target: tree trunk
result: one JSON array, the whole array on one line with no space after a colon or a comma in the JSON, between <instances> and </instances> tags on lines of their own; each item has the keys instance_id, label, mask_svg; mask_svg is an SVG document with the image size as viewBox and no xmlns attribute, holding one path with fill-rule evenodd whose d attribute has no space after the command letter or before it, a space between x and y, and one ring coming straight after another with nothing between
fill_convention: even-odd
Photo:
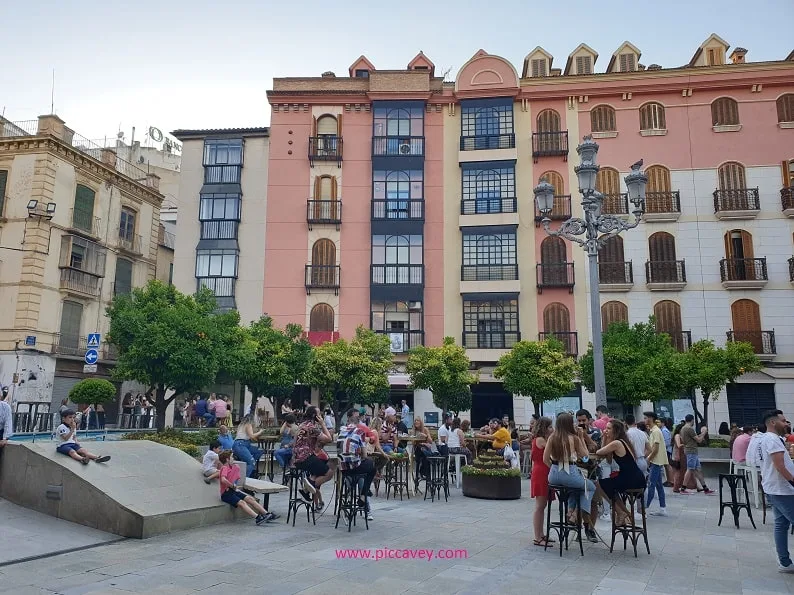
<instances>
[{"instance_id":1,"label":"tree trunk","mask_svg":"<svg viewBox=\"0 0 794 595\"><path fill-rule=\"evenodd\" d=\"M533 401L534 411L535 415L539 417L540 415L540 411L541 403Z\"/></svg>"},{"instance_id":2,"label":"tree trunk","mask_svg":"<svg viewBox=\"0 0 794 595\"><path fill-rule=\"evenodd\" d=\"M709 394L703 394L703 406L702 425L705 425L708 429L708 414Z\"/></svg>"},{"instance_id":3,"label":"tree trunk","mask_svg":"<svg viewBox=\"0 0 794 595\"><path fill-rule=\"evenodd\" d=\"M166 390L164 386L158 386L155 391L155 413L156 411L155 424L156 430L159 432L165 430L165 424L166 410L170 402L165 399Z\"/></svg>"}]
</instances>

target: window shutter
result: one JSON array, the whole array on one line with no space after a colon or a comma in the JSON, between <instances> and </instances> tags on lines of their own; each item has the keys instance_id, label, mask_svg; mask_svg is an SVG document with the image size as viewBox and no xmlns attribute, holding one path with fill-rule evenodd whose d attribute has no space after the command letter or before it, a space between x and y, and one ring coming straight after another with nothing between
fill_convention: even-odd
<instances>
[{"instance_id":1,"label":"window shutter","mask_svg":"<svg viewBox=\"0 0 794 595\"><path fill-rule=\"evenodd\" d=\"M620 190L619 175L615 169L609 167L605 167L598 171L596 178L596 190L606 195L613 194L619 194Z\"/></svg>"},{"instance_id":2,"label":"window shutter","mask_svg":"<svg viewBox=\"0 0 794 595\"><path fill-rule=\"evenodd\" d=\"M331 199L333 200L337 200L338 194L338 186L337 179L335 176L331 177Z\"/></svg>"},{"instance_id":3,"label":"window shutter","mask_svg":"<svg viewBox=\"0 0 794 595\"><path fill-rule=\"evenodd\" d=\"M537 116L537 132L558 132L560 129L560 116L555 110L547 109L549 110L544 110Z\"/></svg>"},{"instance_id":4,"label":"window shutter","mask_svg":"<svg viewBox=\"0 0 794 595\"><path fill-rule=\"evenodd\" d=\"M752 300L746 299L739 299L731 305L731 312L734 331L739 333L744 332L759 332L761 328L760 313L758 304Z\"/></svg>"},{"instance_id":5,"label":"window shutter","mask_svg":"<svg viewBox=\"0 0 794 595\"><path fill-rule=\"evenodd\" d=\"M624 53L619 55L619 68L621 72L627 72L635 70L635 55L632 53Z\"/></svg>"},{"instance_id":6,"label":"window shutter","mask_svg":"<svg viewBox=\"0 0 794 595\"><path fill-rule=\"evenodd\" d=\"M321 176L316 176L314 180L314 189L313 196L315 200L320 200L322 195L321 194Z\"/></svg>"},{"instance_id":7,"label":"window shutter","mask_svg":"<svg viewBox=\"0 0 794 595\"><path fill-rule=\"evenodd\" d=\"M741 232L741 236L743 255L744 259L750 259L754 258L753 241L752 236L749 232L742 230Z\"/></svg>"},{"instance_id":8,"label":"window shutter","mask_svg":"<svg viewBox=\"0 0 794 595\"><path fill-rule=\"evenodd\" d=\"M544 332L570 332L570 318L568 309L562 303L552 303L545 308L544 313Z\"/></svg>"},{"instance_id":9,"label":"window shutter","mask_svg":"<svg viewBox=\"0 0 794 595\"><path fill-rule=\"evenodd\" d=\"M309 330L315 332L333 332L334 328L334 309L329 305L321 302L313 307L310 314L310 323Z\"/></svg>"},{"instance_id":10,"label":"window shutter","mask_svg":"<svg viewBox=\"0 0 794 595\"><path fill-rule=\"evenodd\" d=\"M659 332L670 334L674 342L677 340L677 335L682 331L681 312L679 304L670 300L664 300L654 305L655 329Z\"/></svg>"},{"instance_id":11,"label":"window shutter","mask_svg":"<svg viewBox=\"0 0 794 595\"><path fill-rule=\"evenodd\" d=\"M337 131L336 133L338 137L342 137L342 115L343 114L339 113L336 119L337 127Z\"/></svg>"},{"instance_id":12,"label":"window shutter","mask_svg":"<svg viewBox=\"0 0 794 595\"><path fill-rule=\"evenodd\" d=\"M559 195L563 195L565 190L563 177L558 173L554 171L548 171L541 175L539 179L539 183L545 181L553 186L554 186L554 192L555 196Z\"/></svg>"},{"instance_id":13,"label":"window shutter","mask_svg":"<svg viewBox=\"0 0 794 595\"><path fill-rule=\"evenodd\" d=\"M746 188L745 174L744 167L740 164L732 162L724 164L719 168L718 175L720 190L736 190Z\"/></svg>"},{"instance_id":14,"label":"window shutter","mask_svg":"<svg viewBox=\"0 0 794 595\"><path fill-rule=\"evenodd\" d=\"M312 116L311 131L311 132L310 136L315 137L317 136L318 125L317 118L318 117Z\"/></svg>"},{"instance_id":15,"label":"window shutter","mask_svg":"<svg viewBox=\"0 0 794 595\"><path fill-rule=\"evenodd\" d=\"M648 176L647 192L670 192L671 185L670 176L670 171L666 168L662 166L651 166L645 171Z\"/></svg>"},{"instance_id":16,"label":"window shutter","mask_svg":"<svg viewBox=\"0 0 794 595\"><path fill-rule=\"evenodd\" d=\"M541 244L541 264L561 264L566 262L566 248L564 240L558 237L546 237Z\"/></svg>"},{"instance_id":17,"label":"window shutter","mask_svg":"<svg viewBox=\"0 0 794 595\"><path fill-rule=\"evenodd\" d=\"M735 257L733 252L733 247L731 237L732 232L728 231L724 236L724 240L725 254L726 259L731 259Z\"/></svg>"},{"instance_id":18,"label":"window shutter","mask_svg":"<svg viewBox=\"0 0 794 595\"><path fill-rule=\"evenodd\" d=\"M778 122L794 122L794 94L785 94L778 98L776 102L777 108Z\"/></svg>"},{"instance_id":19,"label":"window shutter","mask_svg":"<svg viewBox=\"0 0 794 595\"><path fill-rule=\"evenodd\" d=\"M715 100L712 104L712 122L714 126L725 125L739 125L738 104L733 98L727 97L723 97Z\"/></svg>"},{"instance_id":20,"label":"window shutter","mask_svg":"<svg viewBox=\"0 0 794 595\"><path fill-rule=\"evenodd\" d=\"M656 232L649 237L649 257L651 262L671 262L676 260L675 239L671 234L664 232Z\"/></svg>"},{"instance_id":21,"label":"window shutter","mask_svg":"<svg viewBox=\"0 0 794 595\"><path fill-rule=\"evenodd\" d=\"M335 247L334 243L329 239L325 238L317 241L314 245L312 251L312 265L328 266L336 265Z\"/></svg>"},{"instance_id":22,"label":"window shutter","mask_svg":"<svg viewBox=\"0 0 794 595\"><path fill-rule=\"evenodd\" d=\"M614 236L609 238L599 253L599 262L604 263L624 263L624 256L623 241L620 236Z\"/></svg>"},{"instance_id":23,"label":"window shutter","mask_svg":"<svg viewBox=\"0 0 794 595\"><path fill-rule=\"evenodd\" d=\"M792 185L791 172L789 168L790 166L788 161L784 160L781 165L782 179L783 183L783 187L791 187ZM2 184L0 185L0 189L2 189L4 185L4 180L2 180ZM0 172L1 176L3 172Z\"/></svg>"},{"instance_id":24,"label":"window shutter","mask_svg":"<svg viewBox=\"0 0 794 595\"><path fill-rule=\"evenodd\" d=\"M6 194L6 187L7 183L8 171L6 170L0 170L0 217L4 216L4 209Z\"/></svg>"},{"instance_id":25,"label":"window shutter","mask_svg":"<svg viewBox=\"0 0 794 595\"><path fill-rule=\"evenodd\" d=\"M603 304L601 308L602 322L602 330L606 331L610 325L616 322L628 322L628 308L624 303L617 301L610 301Z\"/></svg>"},{"instance_id":26,"label":"window shutter","mask_svg":"<svg viewBox=\"0 0 794 595\"><path fill-rule=\"evenodd\" d=\"M62 313L60 329L61 339L61 345L77 347L79 342L80 331L83 306L79 303L65 300L62 304Z\"/></svg>"}]
</instances>

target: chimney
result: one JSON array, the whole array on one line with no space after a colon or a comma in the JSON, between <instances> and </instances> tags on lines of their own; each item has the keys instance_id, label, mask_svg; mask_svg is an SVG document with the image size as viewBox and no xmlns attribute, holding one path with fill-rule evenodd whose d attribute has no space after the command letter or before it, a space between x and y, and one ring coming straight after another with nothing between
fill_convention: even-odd
<instances>
[{"instance_id":1,"label":"chimney","mask_svg":"<svg viewBox=\"0 0 794 595\"><path fill-rule=\"evenodd\" d=\"M151 173L147 173L144 185L145 185L159 192L159 186L160 178L157 174Z\"/></svg>"},{"instance_id":2,"label":"chimney","mask_svg":"<svg viewBox=\"0 0 794 595\"><path fill-rule=\"evenodd\" d=\"M108 165L113 168L117 167L116 166L117 160L117 154L115 150L108 148L102 148L100 154L100 159L104 164Z\"/></svg>"},{"instance_id":3,"label":"chimney","mask_svg":"<svg viewBox=\"0 0 794 595\"><path fill-rule=\"evenodd\" d=\"M335 78L335 73L331 71L325 71L327 72L323 72L321 76L323 78Z\"/></svg>"},{"instance_id":4,"label":"chimney","mask_svg":"<svg viewBox=\"0 0 794 595\"><path fill-rule=\"evenodd\" d=\"M736 47L730 55L729 58L733 64L742 64L746 62L745 57L748 51L747 49L740 47Z\"/></svg>"},{"instance_id":5,"label":"chimney","mask_svg":"<svg viewBox=\"0 0 794 595\"><path fill-rule=\"evenodd\" d=\"M66 133L66 127L64 121L54 114L50 114L48 115L43 115L38 117L38 134L43 135L50 135L63 141Z\"/></svg>"}]
</instances>

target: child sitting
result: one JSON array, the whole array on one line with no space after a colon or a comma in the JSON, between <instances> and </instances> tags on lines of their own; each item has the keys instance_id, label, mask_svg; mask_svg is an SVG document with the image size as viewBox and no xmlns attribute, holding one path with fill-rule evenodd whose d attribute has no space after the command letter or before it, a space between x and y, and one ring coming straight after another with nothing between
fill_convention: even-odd
<instances>
[{"instance_id":1,"label":"child sitting","mask_svg":"<svg viewBox=\"0 0 794 595\"><path fill-rule=\"evenodd\" d=\"M241 476L239 467L233 463L232 451L225 451L220 453L219 460L221 464L220 473L220 486L221 500L234 508L239 508L248 515L254 518L257 526L276 519L281 515L269 512L253 497L239 490L237 484Z\"/></svg>"},{"instance_id":2,"label":"child sitting","mask_svg":"<svg viewBox=\"0 0 794 595\"><path fill-rule=\"evenodd\" d=\"M103 463L109 461L111 457L94 455L81 446L76 441L76 427L75 412L69 409L65 409L60 413L62 422L57 429L57 434L61 443L56 448L57 452L67 455L83 464L87 465L91 459L99 463Z\"/></svg>"},{"instance_id":3,"label":"child sitting","mask_svg":"<svg viewBox=\"0 0 794 595\"><path fill-rule=\"evenodd\" d=\"M209 449L205 454L202 461L202 467L205 483L210 484L213 479L219 477L220 473L219 453L221 452L221 443L217 440L212 440L209 445Z\"/></svg>"}]
</instances>

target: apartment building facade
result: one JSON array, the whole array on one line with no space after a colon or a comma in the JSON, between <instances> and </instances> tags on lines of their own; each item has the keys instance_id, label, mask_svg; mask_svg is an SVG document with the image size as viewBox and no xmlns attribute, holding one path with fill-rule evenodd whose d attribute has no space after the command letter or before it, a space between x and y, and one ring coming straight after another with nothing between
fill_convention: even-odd
<instances>
[{"instance_id":1,"label":"apartment building facade","mask_svg":"<svg viewBox=\"0 0 794 595\"><path fill-rule=\"evenodd\" d=\"M391 377L394 398L409 395L417 412L435 411L428 393L411 394L402 366L407 351L418 342L436 346L446 334L465 346L480 375L471 416L477 423L493 414L510 413L521 424L533 409L525 400L506 393L490 374L498 358L518 340L557 336L574 357L585 353L589 339L588 270L582 249L543 232L531 189L543 179L556 187L552 228L571 216L582 216L575 172L577 142L590 133L600 145L597 187L605 196L604 211L630 217L624 178L631 164L642 157L650 181L642 225L609 242L598 258L603 323L647 321L649 314L681 351L701 338L749 341L765 363L764 372L743 377L714 403L711 420L748 420L768 406L794 407L794 329L786 308L794 296L792 165L794 158L794 53L779 61L747 63L746 52L712 34L696 51L690 63L680 68L641 65L641 50L627 41L611 55L604 72L596 72L597 51L581 43L558 69L542 47L526 55L521 74L505 59L479 50L459 71L453 84L435 76L433 63L420 52L404 70L378 70L364 55L351 65L348 75L276 79L268 96L272 109L263 307L278 323L301 322L314 343L351 335L359 324L389 335L397 364ZM545 412L595 405L593 396L578 388L571 395L543 408Z\"/></svg>"},{"instance_id":2,"label":"apartment building facade","mask_svg":"<svg viewBox=\"0 0 794 595\"><path fill-rule=\"evenodd\" d=\"M163 196L158 192L158 176L118 157L115 150L99 146L75 133L57 116L49 115L25 122L0 121L0 254L1 264L0 302L5 306L0 313L0 382L11 386L12 399L19 412L29 412L20 431L36 427L43 429L48 408L54 411L75 383L87 376L109 377L116 355L107 343L100 344L96 373L85 374L83 369L88 333L107 334L108 325L105 310L114 296L142 285L155 276L158 251L159 211ZM107 405L109 423L115 417L114 405Z\"/></svg>"}]
</instances>

